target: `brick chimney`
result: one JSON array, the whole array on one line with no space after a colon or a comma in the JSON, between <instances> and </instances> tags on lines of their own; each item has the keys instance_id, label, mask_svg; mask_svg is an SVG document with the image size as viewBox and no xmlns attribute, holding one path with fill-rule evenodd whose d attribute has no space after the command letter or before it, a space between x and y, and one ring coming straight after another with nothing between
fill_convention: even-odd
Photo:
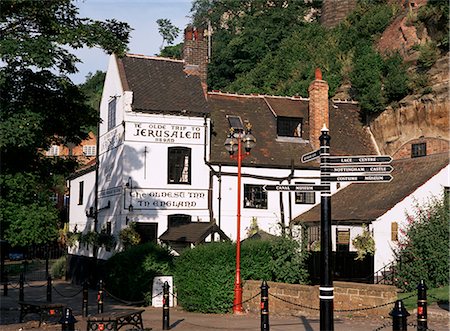
<instances>
[{"instance_id":1,"label":"brick chimney","mask_svg":"<svg viewBox=\"0 0 450 331\"><path fill-rule=\"evenodd\" d=\"M329 118L328 97L328 93L329 87L327 82L322 79L322 75L321 71L318 67L315 71L315 79L310 85L308 89L309 95L309 120L310 142L314 149L318 149L320 146L319 138L321 134L321 130L325 124L328 129L329 127Z\"/></svg>"},{"instance_id":2,"label":"brick chimney","mask_svg":"<svg viewBox=\"0 0 450 331\"><path fill-rule=\"evenodd\" d=\"M208 54L208 30L201 28L196 28L188 25L184 31L184 35L183 58L185 62L185 72L192 75L198 75L202 81L202 85L206 86L207 76Z\"/></svg>"}]
</instances>

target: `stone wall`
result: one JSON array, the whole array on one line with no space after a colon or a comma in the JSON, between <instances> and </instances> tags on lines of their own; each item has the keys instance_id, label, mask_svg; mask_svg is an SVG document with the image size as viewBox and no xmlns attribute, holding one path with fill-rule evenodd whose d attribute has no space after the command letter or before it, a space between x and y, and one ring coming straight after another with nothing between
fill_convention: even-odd
<instances>
[{"instance_id":1,"label":"stone wall","mask_svg":"<svg viewBox=\"0 0 450 331\"><path fill-rule=\"evenodd\" d=\"M393 286L374 284L365 284L346 282L334 282L334 313L335 317L352 315L353 316L382 316L389 317L388 313L392 310L393 304L385 305L384 304L394 302L397 298L397 289ZM269 310L270 314L285 315L319 316L319 286L314 286L268 282L269 288ZM260 295L257 295L260 291L261 281L245 281L243 289L243 308L247 311L258 313L260 308ZM339 312L339 310L352 310L357 308L357 311L347 312ZM251 298L256 295L258 296L248 302L244 302ZM384 305L378 308L372 309L374 307ZM295 303L295 305L287 302Z\"/></svg>"}]
</instances>

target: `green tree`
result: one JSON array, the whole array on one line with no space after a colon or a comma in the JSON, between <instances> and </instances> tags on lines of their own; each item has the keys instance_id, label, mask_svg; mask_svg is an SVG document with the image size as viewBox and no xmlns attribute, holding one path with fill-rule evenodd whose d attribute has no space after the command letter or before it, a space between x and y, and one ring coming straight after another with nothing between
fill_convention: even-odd
<instances>
[{"instance_id":1,"label":"green tree","mask_svg":"<svg viewBox=\"0 0 450 331\"><path fill-rule=\"evenodd\" d=\"M54 187L60 185L61 178L70 173L77 167L77 161L72 158L46 158L45 151L53 144L77 144L87 137L90 128L96 125L99 118L96 110L86 104L84 95L77 86L73 84L67 76L77 71L76 64L81 61L68 50L84 47L99 47L110 53L114 52L121 56L125 52L130 30L128 24L112 20L100 21L78 17L78 9L72 0L53 0L45 3L29 0L11 0L2 3L0 14L0 29L2 37L0 41L0 54L3 65L0 69L0 135L1 163L0 186L1 184L0 207L1 236L15 245L49 242L57 236L56 223L57 211L50 199Z\"/></svg>"},{"instance_id":2,"label":"green tree","mask_svg":"<svg viewBox=\"0 0 450 331\"><path fill-rule=\"evenodd\" d=\"M429 288L449 285L449 255L450 247L449 236L450 212L448 206L448 194L438 198L433 198L424 204L416 206L412 214L407 215L408 223L405 228L400 230L404 233L404 238L400 238L398 251L396 252L398 264L397 267L397 286L407 291L411 291L415 289L419 281L423 279Z\"/></svg>"},{"instance_id":3,"label":"green tree","mask_svg":"<svg viewBox=\"0 0 450 331\"><path fill-rule=\"evenodd\" d=\"M169 45L173 44L174 41L177 37L180 32L179 28L173 25L169 19L158 19L156 22L159 26L158 30L163 39L162 43L160 47L161 51L163 47L165 42Z\"/></svg>"},{"instance_id":4,"label":"green tree","mask_svg":"<svg viewBox=\"0 0 450 331\"><path fill-rule=\"evenodd\" d=\"M177 59L181 60L182 58L183 46L184 44L183 43L179 43L179 44L171 46L167 46L163 48L158 56L169 58Z\"/></svg>"},{"instance_id":5,"label":"green tree","mask_svg":"<svg viewBox=\"0 0 450 331\"><path fill-rule=\"evenodd\" d=\"M367 44L357 50L354 61L353 69L350 75L354 97L359 101L361 109L364 113L376 113L384 110L385 104L385 100L382 93L382 78L383 60L379 54L373 49L371 45Z\"/></svg>"},{"instance_id":6,"label":"green tree","mask_svg":"<svg viewBox=\"0 0 450 331\"><path fill-rule=\"evenodd\" d=\"M211 25L214 32L213 43L213 51L211 63L208 69L208 85L213 89L222 89L235 80L238 76L251 70L269 53L276 51L282 41L300 28L305 22L304 18L308 11L314 3L294 0L279 1L249 0L244 2L235 0L229 1L212 1L198 0L193 2L192 12L195 25L200 26Z\"/></svg>"}]
</instances>

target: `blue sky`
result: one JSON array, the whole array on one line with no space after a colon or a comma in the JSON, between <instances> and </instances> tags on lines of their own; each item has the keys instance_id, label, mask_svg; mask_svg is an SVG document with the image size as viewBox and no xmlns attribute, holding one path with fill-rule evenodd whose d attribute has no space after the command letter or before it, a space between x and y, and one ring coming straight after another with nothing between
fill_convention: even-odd
<instances>
[{"instance_id":1,"label":"blue sky","mask_svg":"<svg viewBox=\"0 0 450 331\"><path fill-rule=\"evenodd\" d=\"M162 38L158 32L158 27L156 20L160 18L167 18L182 31L190 21L191 0L79 0L75 2L79 10L79 17L86 17L100 20L111 19L116 19L120 21L126 22L134 29L131 33L128 52L147 55L154 55L158 53L162 42ZM79 73L69 76L76 85L84 82L86 75L90 72L94 73L98 70L107 71L108 55L99 49L87 49L74 50L74 54L78 56L83 63L78 64ZM182 32L174 44L182 41Z\"/></svg>"}]
</instances>

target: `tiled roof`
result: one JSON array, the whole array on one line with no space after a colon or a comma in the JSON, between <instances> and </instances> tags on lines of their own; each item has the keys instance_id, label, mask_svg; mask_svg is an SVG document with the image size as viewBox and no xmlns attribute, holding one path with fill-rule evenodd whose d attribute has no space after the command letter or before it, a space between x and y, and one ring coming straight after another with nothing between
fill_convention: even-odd
<instances>
[{"instance_id":1,"label":"tiled roof","mask_svg":"<svg viewBox=\"0 0 450 331\"><path fill-rule=\"evenodd\" d=\"M192 222L190 223L168 228L159 238L160 240L168 242L183 242L197 244L202 242L206 237L212 233L219 233L222 240L230 240L225 234L215 223L205 222Z\"/></svg>"},{"instance_id":2,"label":"tiled roof","mask_svg":"<svg viewBox=\"0 0 450 331\"><path fill-rule=\"evenodd\" d=\"M442 154L436 154L418 158L395 160L391 163L394 169L392 173L393 181L386 183L359 183L352 184L331 196L331 209L332 221L340 223L374 221L416 190L449 164L449 156L446 152ZM307 222L319 222L321 217L320 203L308 211L296 217L293 221L294 223Z\"/></svg>"},{"instance_id":3,"label":"tiled roof","mask_svg":"<svg viewBox=\"0 0 450 331\"><path fill-rule=\"evenodd\" d=\"M256 145L249 156L243 160L243 164L255 164L261 166L290 168L292 159L294 168L309 168L318 166L318 162L301 163L301 155L313 151L309 141L308 100L304 99L287 97L271 97L259 95L239 95L213 92L208 94L208 102L213 123L211 142L211 163L236 164L230 158L223 145L229 129L229 125L226 116L231 115L240 116L243 121L247 120L252 124L253 134L257 140ZM330 120L331 154L336 155L360 155L377 154L374 144L371 139L369 132L364 129L359 117L359 109L355 103L340 103L335 106L330 101ZM277 116L284 116L291 117L295 116L303 118L303 135L304 139L288 138L277 139Z\"/></svg>"},{"instance_id":4,"label":"tiled roof","mask_svg":"<svg viewBox=\"0 0 450 331\"><path fill-rule=\"evenodd\" d=\"M201 115L209 112L207 106L199 76L187 75L184 71L184 61L142 56L128 54L121 59L117 59L120 74L124 88L133 91L133 97L132 110L142 112L170 113L181 115Z\"/></svg>"}]
</instances>

